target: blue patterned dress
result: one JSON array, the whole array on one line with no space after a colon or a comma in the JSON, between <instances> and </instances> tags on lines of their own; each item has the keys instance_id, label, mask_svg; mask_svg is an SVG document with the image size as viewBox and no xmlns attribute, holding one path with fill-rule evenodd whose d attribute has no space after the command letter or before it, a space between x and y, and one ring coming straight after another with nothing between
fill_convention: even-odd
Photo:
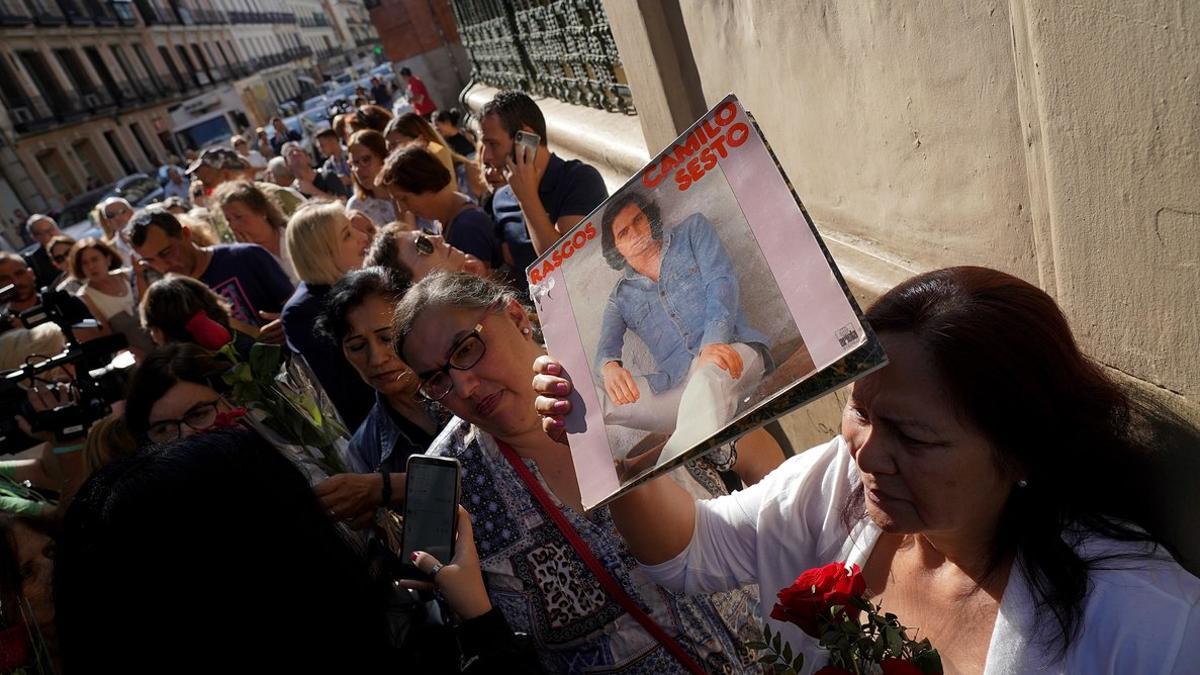
<instances>
[{"instance_id":1,"label":"blue patterned dress","mask_svg":"<svg viewBox=\"0 0 1200 675\"><path fill-rule=\"evenodd\" d=\"M609 596L527 490L490 435L454 417L433 444L427 454L456 457L462 464L462 505L472 514L475 537L490 598L516 631L528 633L534 641L543 666L548 673L620 673L661 675L683 671L682 666ZM649 579L623 544L606 507L585 516L563 506L549 490L532 460L525 462L610 574L645 611L710 673L760 673L743 642L760 638L757 592L752 587L706 596L684 596L664 590ZM685 485L701 499L727 492L711 463L702 460L688 464Z\"/></svg>"}]
</instances>

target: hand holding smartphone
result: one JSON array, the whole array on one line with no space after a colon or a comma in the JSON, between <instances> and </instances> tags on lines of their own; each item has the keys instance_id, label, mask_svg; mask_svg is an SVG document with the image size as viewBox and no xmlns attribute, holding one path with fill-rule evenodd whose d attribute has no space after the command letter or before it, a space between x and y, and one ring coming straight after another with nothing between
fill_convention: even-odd
<instances>
[{"instance_id":1,"label":"hand holding smartphone","mask_svg":"<svg viewBox=\"0 0 1200 675\"><path fill-rule=\"evenodd\" d=\"M513 158L514 162L518 161L516 153L520 152L524 154L524 163L533 163L537 156L538 151L541 139L539 135L522 130L518 130L514 138L515 141L513 150L514 154Z\"/></svg>"},{"instance_id":2,"label":"hand holding smartphone","mask_svg":"<svg viewBox=\"0 0 1200 675\"><path fill-rule=\"evenodd\" d=\"M450 561L454 555L458 503L460 499L460 464L456 459L423 455L411 455L407 461L402 549L402 573L409 578L430 579L427 575L412 564L412 556L415 551L425 551L441 561Z\"/></svg>"}]
</instances>

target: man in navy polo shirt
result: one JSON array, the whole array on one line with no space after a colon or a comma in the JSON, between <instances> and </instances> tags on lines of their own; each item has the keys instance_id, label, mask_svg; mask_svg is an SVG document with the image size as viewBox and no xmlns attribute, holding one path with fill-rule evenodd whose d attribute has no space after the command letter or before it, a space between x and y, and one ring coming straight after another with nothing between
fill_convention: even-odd
<instances>
[{"instance_id":1,"label":"man in navy polo shirt","mask_svg":"<svg viewBox=\"0 0 1200 675\"><path fill-rule=\"evenodd\" d=\"M517 276L523 277L526 269L539 254L551 247L558 238L577 224L609 196L598 170L578 160L563 160L548 150L545 118L537 104L524 92L507 91L499 94L482 108L481 123L484 162L492 168L508 171L508 184L497 190L492 201L492 209L507 262ZM540 144L535 154L515 143L515 135L521 130L539 135Z\"/></svg>"}]
</instances>

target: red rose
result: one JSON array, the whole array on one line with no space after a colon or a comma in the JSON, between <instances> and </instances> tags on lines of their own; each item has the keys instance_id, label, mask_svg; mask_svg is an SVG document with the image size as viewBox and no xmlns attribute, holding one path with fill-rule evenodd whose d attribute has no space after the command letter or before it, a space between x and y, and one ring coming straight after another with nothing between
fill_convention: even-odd
<instances>
[{"instance_id":1,"label":"red rose","mask_svg":"<svg viewBox=\"0 0 1200 675\"><path fill-rule=\"evenodd\" d=\"M813 675L854 675L854 673L839 667L831 665L828 665L814 672Z\"/></svg>"},{"instance_id":2,"label":"red rose","mask_svg":"<svg viewBox=\"0 0 1200 675\"><path fill-rule=\"evenodd\" d=\"M219 350L231 341L232 337L228 329L208 316L204 311L200 310L189 319L184 328L195 340L197 344L211 351Z\"/></svg>"},{"instance_id":3,"label":"red rose","mask_svg":"<svg viewBox=\"0 0 1200 675\"><path fill-rule=\"evenodd\" d=\"M798 577L792 586L778 592L778 601L771 613L771 619L792 623L814 638L822 637L817 616L828 615L829 608L835 605L847 606L852 597L861 597L866 591L865 582L857 565L848 571L843 563L838 562L806 571ZM854 616L856 611L851 607L850 615Z\"/></svg>"},{"instance_id":4,"label":"red rose","mask_svg":"<svg viewBox=\"0 0 1200 675\"><path fill-rule=\"evenodd\" d=\"M896 658L887 658L882 660L881 665L883 675L924 675L923 671L912 663L908 661Z\"/></svg>"},{"instance_id":5,"label":"red rose","mask_svg":"<svg viewBox=\"0 0 1200 675\"><path fill-rule=\"evenodd\" d=\"M23 624L19 623L11 627L0 630L0 671L5 672L32 665L33 656L28 639L27 630Z\"/></svg>"}]
</instances>

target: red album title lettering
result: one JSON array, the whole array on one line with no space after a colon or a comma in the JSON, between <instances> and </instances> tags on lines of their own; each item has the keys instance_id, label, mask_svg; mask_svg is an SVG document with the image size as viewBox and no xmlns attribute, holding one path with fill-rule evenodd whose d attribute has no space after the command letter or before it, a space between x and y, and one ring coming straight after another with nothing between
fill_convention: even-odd
<instances>
[{"instance_id":1,"label":"red album title lettering","mask_svg":"<svg viewBox=\"0 0 1200 675\"><path fill-rule=\"evenodd\" d=\"M718 109L711 118L704 119L681 143L676 144L662 155L661 161L648 167L642 175L643 184L648 188L656 188L667 176L673 176L679 190L686 190L717 165L718 159L727 157L729 149L739 147L750 137L750 129L745 122L733 123L738 113L735 104L731 102Z\"/></svg>"},{"instance_id":2,"label":"red album title lettering","mask_svg":"<svg viewBox=\"0 0 1200 675\"><path fill-rule=\"evenodd\" d=\"M549 256L538 263L529 271L529 279L531 284L536 284L542 281L576 252L581 249L590 241L596 237L597 232L593 224L589 222L581 228L576 229L572 235L563 239L561 243Z\"/></svg>"}]
</instances>

